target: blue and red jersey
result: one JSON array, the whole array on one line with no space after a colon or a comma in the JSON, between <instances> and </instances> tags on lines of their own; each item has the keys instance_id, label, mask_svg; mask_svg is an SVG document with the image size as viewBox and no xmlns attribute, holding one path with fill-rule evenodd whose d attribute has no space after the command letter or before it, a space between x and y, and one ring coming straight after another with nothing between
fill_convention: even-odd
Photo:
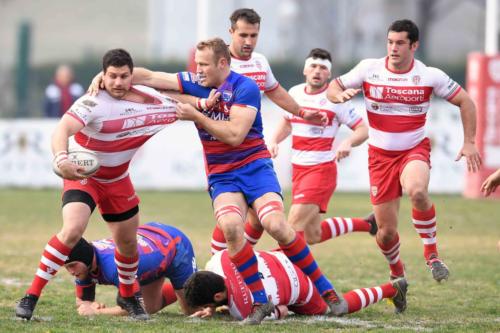
<instances>
[{"instance_id":1,"label":"blue and red jersey","mask_svg":"<svg viewBox=\"0 0 500 333\"><path fill-rule=\"evenodd\" d=\"M260 111L261 105L261 98L260 91L256 83L252 80L244 76L231 71L224 83L216 89L221 95L218 103L210 110L202 111L204 115L214 120L221 121L229 121L230 117L230 111L232 106L240 106L252 109L257 113L251 128L244 140L238 147L234 147L218 140L201 127L197 126L200 139L204 149L206 169L207 175L225 173L239 168L253 161L264 158L270 158L270 154L265 144L263 137L263 132L262 119ZM214 88L205 87L199 84L195 74L187 72L178 73L179 89L183 93L203 98L208 98L210 91Z\"/></svg>"},{"instance_id":2,"label":"blue and red jersey","mask_svg":"<svg viewBox=\"0 0 500 333\"><path fill-rule=\"evenodd\" d=\"M185 281L191 274L197 270L194 254L190 241L180 230L174 227L154 222L150 222L139 227L137 233L139 260L137 276L140 285L145 285L164 277L169 278L175 289L181 289ZM85 299L84 294L94 294L95 284L112 285L119 286L118 275L114 257L115 247L114 241L110 238L92 241L97 265L97 271L84 280L75 279L77 297Z\"/></svg>"}]
</instances>

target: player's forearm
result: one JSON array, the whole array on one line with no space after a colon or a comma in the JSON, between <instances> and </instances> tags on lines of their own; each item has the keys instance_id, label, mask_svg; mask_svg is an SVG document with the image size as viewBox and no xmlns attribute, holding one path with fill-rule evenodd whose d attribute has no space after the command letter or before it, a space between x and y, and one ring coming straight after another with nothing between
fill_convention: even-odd
<instances>
[{"instance_id":1,"label":"player's forearm","mask_svg":"<svg viewBox=\"0 0 500 333\"><path fill-rule=\"evenodd\" d=\"M249 128L243 127L233 123L230 121L219 121L213 120L207 117L201 113L199 113L196 118L195 121L198 125L202 127L209 133L218 140L222 142L235 147L241 144L244 140L247 134L248 134Z\"/></svg>"},{"instance_id":2,"label":"player's forearm","mask_svg":"<svg viewBox=\"0 0 500 333\"><path fill-rule=\"evenodd\" d=\"M170 73L161 72L157 72L151 71L145 68L135 67L133 73L132 84L138 84L145 85L153 88L178 91L179 89L177 78L176 74Z\"/></svg>"},{"instance_id":3,"label":"player's forearm","mask_svg":"<svg viewBox=\"0 0 500 333\"><path fill-rule=\"evenodd\" d=\"M362 122L356 126L356 127L351 134L349 138L353 147L359 146L360 145L364 142L365 142L368 137L368 127Z\"/></svg>"},{"instance_id":4,"label":"player's forearm","mask_svg":"<svg viewBox=\"0 0 500 333\"><path fill-rule=\"evenodd\" d=\"M333 103L341 103L343 102L337 98L339 97L336 97L344 91L344 90L339 84L336 80L332 80L329 85L328 89L327 90L327 98Z\"/></svg>"},{"instance_id":5,"label":"player's forearm","mask_svg":"<svg viewBox=\"0 0 500 333\"><path fill-rule=\"evenodd\" d=\"M299 116L300 111L300 107L297 103L288 93L283 87L279 86L279 87L269 92L266 92L266 96L268 96L273 102L286 111L294 115Z\"/></svg>"},{"instance_id":6,"label":"player's forearm","mask_svg":"<svg viewBox=\"0 0 500 333\"><path fill-rule=\"evenodd\" d=\"M464 143L475 143L476 131L476 111L475 106L470 98L463 101L460 106L461 118L463 126L464 138Z\"/></svg>"},{"instance_id":7,"label":"player's forearm","mask_svg":"<svg viewBox=\"0 0 500 333\"><path fill-rule=\"evenodd\" d=\"M53 154L63 151L68 151L68 138L78 132L84 126L66 113L61 119L57 125L53 133L51 143L52 150Z\"/></svg>"},{"instance_id":8,"label":"player's forearm","mask_svg":"<svg viewBox=\"0 0 500 333\"><path fill-rule=\"evenodd\" d=\"M273 143L279 144L280 143L288 137L291 133L291 127L289 121L283 118L282 118L277 127L271 138L270 142Z\"/></svg>"}]
</instances>

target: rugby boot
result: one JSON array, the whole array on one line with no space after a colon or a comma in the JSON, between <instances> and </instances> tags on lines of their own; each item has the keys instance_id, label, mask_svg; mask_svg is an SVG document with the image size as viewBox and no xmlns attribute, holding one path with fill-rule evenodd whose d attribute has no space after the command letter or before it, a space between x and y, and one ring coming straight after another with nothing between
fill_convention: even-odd
<instances>
[{"instance_id":1,"label":"rugby boot","mask_svg":"<svg viewBox=\"0 0 500 333\"><path fill-rule=\"evenodd\" d=\"M118 293L116 301L119 306L123 309L127 311L130 317L136 320L146 320L150 319L150 318L144 307L144 302L141 294L137 293L131 297L123 297Z\"/></svg>"},{"instance_id":2,"label":"rugby boot","mask_svg":"<svg viewBox=\"0 0 500 333\"><path fill-rule=\"evenodd\" d=\"M268 303L260 304L254 304L252 310L251 314L246 318L244 320L242 323L244 325L259 325L265 317L269 316L273 313L275 309L274 304L270 301L266 302Z\"/></svg>"},{"instance_id":3,"label":"rugby boot","mask_svg":"<svg viewBox=\"0 0 500 333\"><path fill-rule=\"evenodd\" d=\"M395 307L395 313L397 314L402 313L406 310L407 304L407 297L406 297L408 286L407 280L404 278L399 278L392 281L391 282L392 286L397 290L397 294L392 298L391 299Z\"/></svg>"},{"instance_id":4,"label":"rugby boot","mask_svg":"<svg viewBox=\"0 0 500 333\"><path fill-rule=\"evenodd\" d=\"M370 228L369 233L370 235L375 236L378 230L378 226L377 226L375 217L374 213L372 213L370 214L364 218L365 221L370 224Z\"/></svg>"},{"instance_id":5,"label":"rugby boot","mask_svg":"<svg viewBox=\"0 0 500 333\"><path fill-rule=\"evenodd\" d=\"M341 316L348 313L348 304L345 300L342 295L337 293L334 289L327 291L322 295L322 297L329 307L330 309L330 313L335 316Z\"/></svg>"},{"instance_id":6,"label":"rugby boot","mask_svg":"<svg viewBox=\"0 0 500 333\"><path fill-rule=\"evenodd\" d=\"M449 276L449 272L448 268L441 259L440 259L435 255L431 255L428 261L427 260L427 264L432 273L433 277L437 282L441 282L443 280L447 280Z\"/></svg>"},{"instance_id":7,"label":"rugby boot","mask_svg":"<svg viewBox=\"0 0 500 333\"><path fill-rule=\"evenodd\" d=\"M38 297L32 294L26 294L25 296L18 301L15 311L16 317L22 318L28 320L32 318L35 307L38 300Z\"/></svg>"}]
</instances>

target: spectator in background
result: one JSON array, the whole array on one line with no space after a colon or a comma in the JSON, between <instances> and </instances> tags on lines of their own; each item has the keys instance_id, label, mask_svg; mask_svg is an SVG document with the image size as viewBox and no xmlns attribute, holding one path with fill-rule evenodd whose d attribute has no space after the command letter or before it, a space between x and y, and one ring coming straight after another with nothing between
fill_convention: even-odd
<instances>
[{"instance_id":1,"label":"spectator in background","mask_svg":"<svg viewBox=\"0 0 500 333\"><path fill-rule=\"evenodd\" d=\"M81 85L73 81L74 77L72 68L67 65L60 65L56 70L54 77L54 82L46 87L44 99L44 116L51 118L60 118L71 106L76 100L84 94L84 90Z\"/></svg>"}]
</instances>

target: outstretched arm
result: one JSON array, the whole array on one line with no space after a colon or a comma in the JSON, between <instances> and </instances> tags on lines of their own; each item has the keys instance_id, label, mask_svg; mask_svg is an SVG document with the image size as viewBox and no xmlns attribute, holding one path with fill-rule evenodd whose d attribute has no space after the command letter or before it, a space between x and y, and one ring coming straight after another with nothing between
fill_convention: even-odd
<instances>
[{"instance_id":1,"label":"outstretched arm","mask_svg":"<svg viewBox=\"0 0 500 333\"><path fill-rule=\"evenodd\" d=\"M337 80L332 80L330 84L329 85L327 92L327 98L333 103L343 103L351 99L358 93L362 90L360 89L354 89L350 88L348 89L344 89L340 85Z\"/></svg>"},{"instance_id":2,"label":"outstretched arm","mask_svg":"<svg viewBox=\"0 0 500 333\"><path fill-rule=\"evenodd\" d=\"M358 146L364 142L368 137L368 129L362 120L353 130L350 136L341 142L337 149L336 153L336 157L337 161L339 161L344 158L349 156L352 148Z\"/></svg>"},{"instance_id":3,"label":"outstretched arm","mask_svg":"<svg viewBox=\"0 0 500 333\"><path fill-rule=\"evenodd\" d=\"M302 118L316 124L323 125L328 121L327 117L325 113L315 110L311 110L301 109L297 103L288 93L283 87L279 86L272 91L266 92L266 96L267 96L276 104L286 111L294 115Z\"/></svg>"},{"instance_id":4,"label":"outstretched arm","mask_svg":"<svg viewBox=\"0 0 500 333\"><path fill-rule=\"evenodd\" d=\"M480 169L482 162L481 157L475 144L476 126L476 109L472 100L466 91L462 89L457 95L449 101L460 108L461 118L463 126L464 138L464 143L457 156L456 161L460 160L464 156L467 162L467 167L469 172L476 172Z\"/></svg>"},{"instance_id":5,"label":"outstretched arm","mask_svg":"<svg viewBox=\"0 0 500 333\"><path fill-rule=\"evenodd\" d=\"M284 117L282 117L277 126L268 144L268 148L271 154L272 158L276 158L278 154L279 150L279 144L290 135L292 128L289 120Z\"/></svg>"}]
</instances>

